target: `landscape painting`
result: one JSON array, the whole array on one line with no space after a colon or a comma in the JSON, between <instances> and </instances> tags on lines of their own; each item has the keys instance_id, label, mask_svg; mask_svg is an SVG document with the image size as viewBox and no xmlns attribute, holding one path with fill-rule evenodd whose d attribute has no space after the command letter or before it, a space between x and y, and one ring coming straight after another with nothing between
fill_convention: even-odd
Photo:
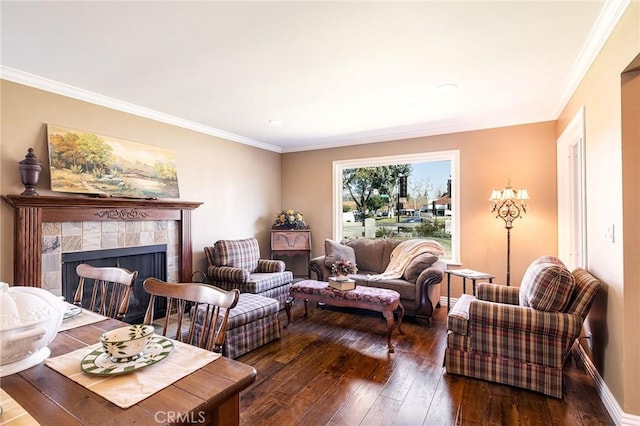
<instances>
[{"instance_id":1,"label":"landscape painting","mask_svg":"<svg viewBox=\"0 0 640 426\"><path fill-rule=\"evenodd\" d=\"M51 174L51 190L60 192L92 194L104 196L143 198L179 198L179 190L174 150L133 142L89 132L48 124L47 128L50 170Z\"/></svg>"}]
</instances>

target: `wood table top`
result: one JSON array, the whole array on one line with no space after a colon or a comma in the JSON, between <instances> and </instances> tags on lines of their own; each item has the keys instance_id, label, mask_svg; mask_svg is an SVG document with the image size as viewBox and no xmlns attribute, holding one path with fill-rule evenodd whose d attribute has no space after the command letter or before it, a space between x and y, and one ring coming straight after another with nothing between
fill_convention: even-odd
<instances>
[{"instance_id":1,"label":"wood table top","mask_svg":"<svg viewBox=\"0 0 640 426\"><path fill-rule=\"evenodd\" d=\"M1 387L41 424L71 425L76 424L89 425L93 424L108 425L171 423L173 419L190 420L197 423L202 413L212 413L221 405L254 382L256 378L256 371L253 367L225 357L210 363L127 409L123 409L52 369L41 363L34 367L2 378ZM86 325L60 332L49 346L52 358L98 342L101 333L127 324L113 319L109 319L97 323Z\"/></svg>"}]
</instances>

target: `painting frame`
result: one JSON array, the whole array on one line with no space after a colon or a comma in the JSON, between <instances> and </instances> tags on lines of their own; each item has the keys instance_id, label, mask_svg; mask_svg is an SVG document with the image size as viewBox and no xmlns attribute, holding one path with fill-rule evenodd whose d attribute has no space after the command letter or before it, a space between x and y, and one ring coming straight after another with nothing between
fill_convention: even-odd
<instances>
[{"instance_id":1,"label":"painting frame","mask_svg":"<svg viewBox=\"0 0 640 426\"><path fill-rule=\"evenodd\" d=\"M47 139L51 180L51 191L58 192L129 198L155 199L164 198L180 198L175 150L99 134L98 133L51 124L47 124Z\"/></svg>"}]
</instances>

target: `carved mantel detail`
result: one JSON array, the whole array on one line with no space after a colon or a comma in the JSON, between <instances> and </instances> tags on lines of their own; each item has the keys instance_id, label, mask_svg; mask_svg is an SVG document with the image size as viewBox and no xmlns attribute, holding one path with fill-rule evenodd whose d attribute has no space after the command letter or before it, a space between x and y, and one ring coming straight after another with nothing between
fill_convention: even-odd
<instances>
[{"instance_id":1,"label":"carved mantel detail","mask_svg":"<svg viewBox=\"0 0 640 426\"><path fill-rule=\"evenodd\" d=\"M203 203L175 200L125 199L119 198L95 198L75 196L39 196L5 195L1 198L15 209L14 222L14 284L42 287L42 222L132 220L171 220L179 222L179 245L180 257L179 278L181 282L190 280L192 269L191 211Z\"/></svg>"},{"instance_id":2,"label":"carved mantel detail","mask_svg":"<svg viewBox=\"0 0 640 426\"><path fill-rule=\"evenodd\" d=\"M121 220L144 220L147 216L146 212L135 209L125 209L127 210L119 209L113 209L109 210L104 210L97 213L95 215L102 219Z\"/></svg>"}]
</instances>

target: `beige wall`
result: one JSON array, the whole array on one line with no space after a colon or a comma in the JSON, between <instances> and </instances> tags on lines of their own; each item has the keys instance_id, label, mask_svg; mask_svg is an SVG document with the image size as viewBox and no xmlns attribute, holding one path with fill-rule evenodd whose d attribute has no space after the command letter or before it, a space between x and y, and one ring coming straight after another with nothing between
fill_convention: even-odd
<instances>
[{"instance_id":1,"label":"beige wall","mask_svg":"<svg viewBox=\"0 0 640 426\"><path fill-rule=\"evenodd\" d=\"M514 187L527 188L531 197L529 214L515 222L511 235L511 284L518 284L528 264L542 254L557 254L556 173L556 121L493 129L331 149L283 154L282 164L282 184L283 206L303 211L312 230L313 256L324 254L324 239L333 237L332 222L332 161L447 150L460 150L460 191L461 257L462 267L480 270L494 274L497 282L505 282L506 268L506 232L503 221L490 214L488 199L492 189L505 187L510 177ZM461 283L452 281L452 297L461 294Z\"/></svg>"},{"instance_id":2,"label":"beige wall","mask_svg":"<svg viewBox=\"0 0 640 426\"><path fill-rule=\"evenodd\" d=\"M51 194L45 123L51 123L148 144L175 149L181 199L204 202L192 215L194 269L203 269L206 265L203 248L221 238L241 238L257 236L264 256L269 256L269 230L276 213L280 210L280 154L206 135L6 81L0 79L1 103L0 189L1 194L19 194L24 190L19 177L18 164L25 156L29 147L33 147L36 155L44 165L37 191L41 194ZM13 209L2 201L0 209L0 281L11 282L13 277Z\"/></svg>"},{"instance_id":3,"label":"beige wall","mask_svg":"<svg viewBox=\"0 0 640 426\"><path fill-rule=\"evenodd\" d=\"M0 191L3 195L23 192L16 166L31 146L45 166L37 191L48 194L47 150L44 123L52 123L176 149L178 154L178 171L182 199L205 202L193 215L194 243L194 269L204 268L203 247L220 238L259 237L263 253L268 253L268 234L274 216L282 207L302 210L313 232L313 256L323 253L323 239L332 237L332 161L338 160L456 149L460 150L461 228L461 266L487 271L503 282L506 268L506 233L503 225L489 213L488 197L491 189L504 186L509 177L515 186L527 188L531 196L530 211L524 219L516 221L512 233L512 281L517 284L530 260L542 254L555 254L557 250L555 151L556 140L581 106L586 106L587 238L588 269L604 282L605 288L594 306L588 325L594 334L594 363L624 412L640 416L640 365L635 361L640 350L640 322L637 250L640 244L638 202L623 201L623 196L639 198L637 166L639 162L637 127L622 133L621 92L621 73L640 51L640 2L634 1L630 5L596 60L557 121L307 152L276 154L7 82L1 80ZM0 280L12 282L12 255L13 211L4 202L0 206ZM604 233L611 224L616 228L616 243L604 241ZM633 91L638 89L638 81L629 79L625 84L632 100L625 103L633 105ZM637 122L637 110L625 113ZM461 293L457 285L452 292L453 297Z\"/></svg>"},{"instance_id":4,"label":"beige wall","mask_svg":"<svg viewBox=\"0 0 640 426\"><path fill-rule=\"evenodd\" d=\"M640 136L640 70L631 73L623 74L622 94L622 145L623 173L622 177L623 197L623 250L624 274L623 278L624 286L624 312L625 336L624 360L632 360L636 356L640 347L640 334L634 326L640 325L637 303L640 298L640 286L637 285L640 277L640 264L637 250L640 245L640 222L638 214L640 210ZM625 374L625 406L634 407L635 412L640 411L640 386L635 379L640 377L640 365L636 362L632 362L624 368L630 373L628 378Z\"/></svg>"},{"instance_id":5,"label":"beige wall","mask_svg":"<svg viewBox=\"0 0 640 426\"><path fill-rule=\"evenodd\" d=\"M640 350L640 322L638 304L640 293L638 285L638 244L640 244L638 206L639 189L637 168L640 163L637 151L640 138L636 127L629 126L625 139L625 157L622 153L621 74L640 52L640 2L632 2L559 118L557 131L559 136L580 107L585 106L585 125L587 205L587 261L589 270L604 282L605 289L592 310L591 320L598 319L594 332L594 358L601 376L625 413L640 415L640 366L637 362L637 355ZM638 113L639 83L628 77L626 84L625 116L627 121L637 123L640 119ZM613 243L605 239L605 230L612 225L616 228L616 238ZM623 218L623 188L625 197L633 197L626 200L625 214Z\"/></svg>"}]
</instances>

